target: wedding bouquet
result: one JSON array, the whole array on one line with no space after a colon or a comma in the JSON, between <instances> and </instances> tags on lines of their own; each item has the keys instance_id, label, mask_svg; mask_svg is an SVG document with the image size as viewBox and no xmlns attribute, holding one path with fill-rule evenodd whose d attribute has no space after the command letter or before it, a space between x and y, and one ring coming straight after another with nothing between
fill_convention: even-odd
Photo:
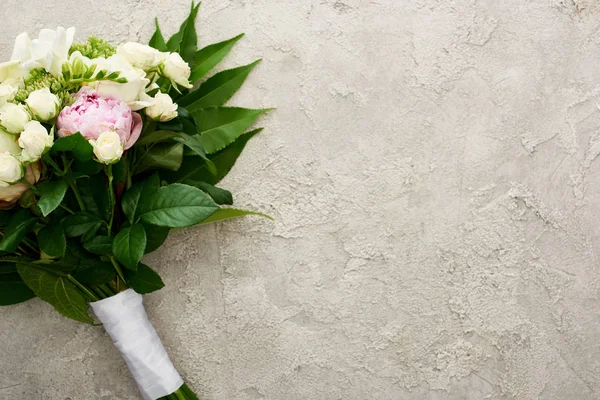
<instances>
[{"instance_id":1,"label":"wedding bouquet","mask_svg":"<svg viewBox=\"0 0 600 400\"><path fill-rule=\"evenodd\" d=\"M215 186L230 170L246 144L260 129L246 132L265 109L249 109L223 106L239 88L258 62L205 77L226 55L243 35L198 49L194 23L200 6L192 4L190 15L171 38L165 41L158 25L148 45L128 42L115 47L98 37L90 37L86 43L74 43L74 28L43 29L36 40L23 33L17 37L11 60L0 64L0 288L0 305L12 305L37 297L51 304L61 315L88 324L95 323L88 312L89 304L122 354L145 399L197 399L174 368L144 310L141 296L165 286L157 273L140 261L144 255L160 247L171 229L209 223L250 214L265 215L233 208L231 192Z\"/></svg>"}]
</instances>

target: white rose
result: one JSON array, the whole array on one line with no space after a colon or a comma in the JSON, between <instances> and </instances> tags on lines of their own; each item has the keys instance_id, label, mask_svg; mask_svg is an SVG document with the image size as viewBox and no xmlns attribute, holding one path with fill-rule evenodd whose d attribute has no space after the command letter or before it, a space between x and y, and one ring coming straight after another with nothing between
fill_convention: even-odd
<instances>
[{"instance_id":1,"label":"white rose","mask_svg":"<svg viewBox=\"0 0 600 400\"><path fill-rule=\"evenodd\" d=\"M23 69L28 70L36 68L43 68L48 72L56 76L62 76L62 64L67 61L69 54L69 50L73 42L75 32L75 28L66 29L59 26L56 30L46 29L41 30L37 39L31 40L27 33L22 33L17 37L13 51L11 61L21 61Z\"/></svg>"},{"instance_id":2,"label":"white rose","mask_svg":"<svg viewBox=\"0 0 600 400\"><path fill-rule=\"evenodd\" d=\"M159 92L155 96L151 106L145 108L145 112L148 117L154 120L165 122L177 117L178 116L177 109L177 104L175 104L169 95Z\"/></svg>"},{"instance_id":3,"label":"white rose","mask_svg":"<svg viewBox=\"0 0 600 400\"><path fill-rule=\"evenodd\" d=\"M50 92L49 88L43 88L30 93L26 101L26 103L35 119L45 122L51 120L58 115L60 104L58 97Z\"/></svg>"},{"instance_id":4,"label":"white rose","mask_svg":"<svg viewBox=\"0 0 600 400\"><path fill-rule=\"evenodd\" d=\"M191 70L189 66L181 57L178 53L170 53L163 62L162 67L162 74L169 79L174 82L183 87L187 88L191 88L192 86L189 82L189 78L191 74Z\"/></svg>"},{"instance_id":5,"label":"white rose","mask_svg":"<svg viewBox=\"0 0 600 400\"><path fill-rule=\"evenodd\" d=\"M23 105L19 105L11 103L5 103L0 109L0 124L4 127L6 131L10 133L17 134L21 133L24 129L25 124L31 120L30 116Z\"/></svg>"},{"instance_id":6,"label":"white rose","mask_svg":"<svg viewBox=\"0 0 600 400\"><path fill-rule=\"evenodd\" d=\"M18 144L23 150L21 155L22 161L31 162L39 160L46 150L47 150L53 145L53 136L49 134L45 127L39 121L31 121L26 124L24 130L21 134L18 140Z\"/></svg>"},{"instance_id":7,"label":"white rose","mask_svg":"<svg viewBox=\"0 0 600 400\"><path fill-rule=\"evenodd\" d=\"M98 93L104 96L113 96L127 103L132 111L137 111L149 105L147 102L140 101L140 97L145 91L146 86L151 82L146 77L146 73L141 69L133 67L125 58L117 54L112 56L105 60L98 60L98 67L102 69L107 69L109 73L114 72L119 72L121 77L127 79L127 83L121 83L105 80L98 82L95 88Z\"/></svg>"},{"instance_id":8,"label":"white rose","mask_svg":"<svg viewBox=\"0 0 600 400\"><path fill-rule=\"evenodd\" d=\"M113 131L105 131L99 135L98 139L89 141L99 162L106 164L112 164L118 162L122 155L124 150L124 146L121 142L119 135Z\"/></svg>"},{"instance_id":9,"label":"white rose","mask_svg":"<svg viewBox=\"0 0 600 400\"><path fill-rule=\"evenodd\" d=\"M133 42L129 42L118 46L117 50L117 54L127 59L130 64L135 67L147 71L157 66L164 59L163 53L147 45Z\"/></svg>"},{"instance_id":10,"label":"white rose","mask_svg":"<svg viewBox=\"0 0 600 400\"><path fill-rule=\"evenodd\" d=\"M0 84L0 106L1 106L7 103L5 102L11 101L14 99L16 92L17 94L18 89L8 84Z\"/></svg>"},{"instance_id":11,"label":"white rose","mask_svg":"<svg viewBox=\"0 0 600 400\"><path fill-rule=\"evenodd\" d=\"M18 144L17 135L11 134L4 131L0 129L0 153L8 152L14 155L19 155L22 149Z\"/></svg>"},{"instance_id":12,"label":"white rose","mask_svg":"<svg viewBox=\"0 0 600 400\"><path fill-rule=\"evenodd\" d=\"M22 165L18 159L7 151L0 154L0 187L6 187L13 183L19 181L23 176L23 169Z\"/></svg>"}]
</instances>

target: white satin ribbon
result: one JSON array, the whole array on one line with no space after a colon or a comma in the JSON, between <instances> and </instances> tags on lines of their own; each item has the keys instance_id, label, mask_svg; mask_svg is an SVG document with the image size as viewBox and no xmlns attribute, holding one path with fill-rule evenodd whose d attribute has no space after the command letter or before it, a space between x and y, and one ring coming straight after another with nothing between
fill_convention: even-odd
<instances>
[{"instance_id":1,"label":"white satin ribbon","mask_svg":"<svg viewBox=\"0 0 600 400\"><path fill-rule=\"evenodd\" d=\"M183 381L171 362L165 349L158 335L149 320L142 302L142 296L131 289L129 289L114 296L90 304L95 314L103 324L105 329L122 355L140 390L144 400L154 400L168 395L174 392L183 385Z\"/></svg>"}]
</instances>

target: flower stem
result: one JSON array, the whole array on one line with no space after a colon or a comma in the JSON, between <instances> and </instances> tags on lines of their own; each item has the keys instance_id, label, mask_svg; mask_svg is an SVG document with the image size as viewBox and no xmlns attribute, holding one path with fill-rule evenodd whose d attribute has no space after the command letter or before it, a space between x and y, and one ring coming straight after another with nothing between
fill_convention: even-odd
<instances>
[{"instance_id":1,"label":"flower stem","mask_svg":"<svg viewBox=\"0 0 600 400\"><path fill-rule=\"evenodd\" d=\"M116 204L113 183L114 177L113 175L112 164L109 164L106 169L106 173L108 177L109 181L109 191L110 195L111 209L110 220L108 226L108 233L110 237L114 218Z\"/></svg>"},{"instance_id":2,"label":"flower stem","mask_svg":"<svg viewBox=\"0 0 600 400\"><path fill-rule=\"evenodd\" d=\"M115 256L109 256L111 262L117 273L119 278L124 282L126 282L123 272L121 268L114 257Z\"/></svg>"},{"instance_id":3,"label":"flower stem","mask_svg":"<svg viewBox=\"0 0 600 400\"><path fill-rule=\"evenodd\" d=\"M72 190L75 196L79 206L81 210L85 212L86 208L82 198L76 185L74 181L68 180L68 184Z\"/></svg>"},{"instance_id":4,"label":"flower stem","mask_svg":"<svg viewBox=\"0 0 600 400\"><path fill-rule=\"evenodd\" d=\"M74 278L69 274L68 276L67 274L67 279L73 283L76 286L83 292L86 294L91 301L99 301L100 299L97 295L93 294L90 290L80 283Z\"/></svg>"}]
</instances>

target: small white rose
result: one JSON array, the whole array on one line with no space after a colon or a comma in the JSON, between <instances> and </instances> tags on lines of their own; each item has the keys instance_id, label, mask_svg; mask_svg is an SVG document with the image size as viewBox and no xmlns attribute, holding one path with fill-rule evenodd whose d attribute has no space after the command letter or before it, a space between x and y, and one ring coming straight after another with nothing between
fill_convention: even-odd
<instances>
[{"instance_id":1,"label":"small white rose","mask_svg":"<svg viewBox=\"0 0 600 400\"><path fill-rule=\"evenodd\" d=\"M137 111L149 105L149 103L141 102L139 97L145 92L145 88L150 82L143 70L132 66L126 58L118 54L116 54L105 60L92 60L98 62L99 69L106 69L109 73L114 72L119 72L119 77L125 78L128 82L122 83L106 80L102 80L97 83L95 90L101 95L115 97L127 103L132 111Z\"/></svg>"},{"instance_id":2,"label":"small white rose","mask_svg":"<svg viewBox=\"0 0 600 400\"><path fill-rule=\"evenodd\" d=\"M0 153L7 152L7 151L16 156L20 154L22 150L18 144L18 140L17 135L11 134L4 131L0 128Z\"/></svg>"},{"instance_id":3,"label":"small white rose","mask_svg":"<svg viewBox=\"0 0 600 400\"><path fill-rule=\"evenodd\" d=\"M157 67L164 58L164 54L149 46L133 42L129 42L121 45L117 49L117 54L127 59L132 66L147 71Z\"/></svg>"},{"instance_id":4,"label":"small white rose","mask_svg":"<svg viewBox=\"0 0 600 400\"><path fill-rule=\"evenodd\" d=\"M8 133L18 134L22 132L24 128L25 124L31 120L31 118L29 114L26 110L24 106L20 104L6 103L0 109L0 123L5 129Z\"/></svg>"},{"instance_id":5,"label":"small white rose","mask_svg":"<svg viewBox=\"0 0 600 400\"><path fill-rule=\"evenodd\" d=\"M166 77L172 81L185 88L191 88L192 86L189 81L189 78L191 74L191 70L189 66L181 57L178 53L170 53L163 62L162 67L162 74Z\"/></svg>"},{"instance_id":6,"label":"small white rose","mask_svg":"<svg viewBox=\"0 0 600 400\"><path fill-rule=\"evenodd\" d=\"M158 92L155 96L152 102L152 105L146 108L145 107L145 112L148 117L153 120L164 122L171 120L178 116L177 108L177 104L175 104L170 96L164 93Z\"/></svg>"},{"instance_id":7,"label":"small white rose","mask_svg":"<svg viewBox=\"0 0 600 400\"><path fill-rule=\"evenodd\" d=\"M13 183L19 181L23 176L23 167L20 161L8 151L0 153L0 187L6 187Z\"/></svg>"},{"instance_id":8,"label":"small white rose","mask_svg":"<svg viewBox=\"0 0 600 400\"><path fill-rule=\"evenodd\" d=\"M56 95L52 94L48 88L43 88L30 93L26 101L26 103L34 118L42 122L46 122L56 117L58 114L60 106L60 101Z\"/></svg>"},{"instance_id":9,"label":"small white rose","mask_svg":"<svg viewBox=\"0 0 600 400\"><path fill-rule=\"evenodd\" d=\"M124 150L124 147L118 134L113 131L105 131L99 135L98 139L89 141L99 162L106 164L112 164L118 162L122 155Z\"/></svg>"},{"instance_id":10,"label":"small white rose","mask_svg":"<svg viewBox=\"0 0 600 400\"><path fill-rule=\"evenodd\" d=\"M44 153L53 145L53 137L39 121L30 121L25 126L24 130L19 137L18 142L19 146L23 149L21 156L22 160L28 162L38 161Z\"/></svg>"},{"instance_id":11,"label":"small white rose","mask_svg":"<svg viewBox=\"0 0 600 400\"><path fill-rule=\"evenodd\" d=\"M17 88L12 86L8 84L0 84L0 106L2 106L8 102L13 100L18 90Z\"/></svg>"}]
</instances>

